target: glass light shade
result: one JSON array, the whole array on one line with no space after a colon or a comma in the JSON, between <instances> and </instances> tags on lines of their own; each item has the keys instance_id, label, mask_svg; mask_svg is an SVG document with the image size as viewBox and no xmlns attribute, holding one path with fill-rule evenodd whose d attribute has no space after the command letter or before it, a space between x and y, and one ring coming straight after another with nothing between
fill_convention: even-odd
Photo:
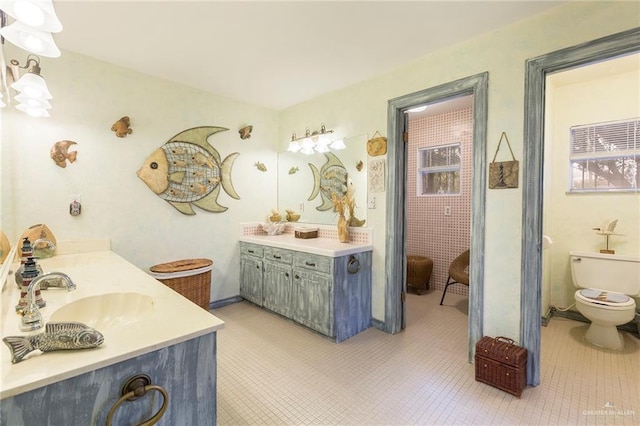
<instances>
[{"instance_id":1,"label":"glass light shade","mask_svg":"<svg viewBox=\"0 0 640 426\"><path fill-rule=\"evenodd\" d=\"M301 147L299 143L296 141L291 141L289 144L288 151L292 152L296 152L300 151Z\"/></svg>"},{"instance_id":2,"label":"glass light shade","mask_svg":"<svg viewBox=\"0 0 640 426\"><path fill-rule=\"evenodd\" d=\"M48 100L43 98L31 98L22 93L21 93L13 98L20 103L33 108L38 108L51 109L52 107Z\"/></svg>"},{"instance_id":3,"label":"glass light shade","mask_svg":"<svg viewBox=\"0 0 640 426\"><path fill-rule=\"evenodd\" d=\"M6 105L2 100L3 95L2 94L1 92L0 94L0 108L5 107Z\"/></svg>"},{"instance_id":4,"label":"glass light shade","mask_svg":"<svg viewBox=\"0 0 640 426\"><path fill-rule=\"evenodd\" d=\"M34 108L21 103L16 106L16 110L17 109L24 112L33 117L39 118L42 117L48 117L50 116L47 110L43 108Z\"/></svg>"},{"instance_id":5,"label":"glass light shade","mask_svg":"<svg viewBox=\"0 0 640 426\"><path fill-rule=\"evenodd\" d=\"M333 141L330 146L332 149L339 150L344 149L347 147L342 139L338 139L334 141Z\"/></svg>"},{"instance_id":6,"label":"glass light shade","mask_svg":"<svg viewBox=\"0 0 640 426\"><path fill-rule=\"evenodd\" d=\"M304 146L304 144L300 152L307 155L311 155L315 152L312 146L310 145Z\"/></svg>"},{"instance_id":7,"label":"glass light shade","mask_svg":"<svg viewBox=\"0 0 640 426\"><path fill-rule=\"evenodd\" d=\"M25 50L41 56L52 57L59 57L61 53L54 41L51 33L35 29L19 21L17 21L12 24L1 29L0 30L1 35L15 45Z\"/></svg>"},{"instance_id":8,"label":"glass light shade","mask_svg":"<svg viewBox=\"0 0 640 426\"><path fill-rule=\"evenodd\" d=\"M307 150L310 149L313 151L314 143L311 138L305 137L306 138L302 139L301 144L303 151L306 147Z\"/></svg>"},{"instance_id":9,"label":"glass light shade","mask_svg":"<svg viewBox=\"0 0 640 426\"><path fill-rule=\"evenodd\" d=\"M53 5L52 0L0 0L0 8L12 17L36 29L49 32L61 32L63 27L56 14Z\"/></svg>"},{"instance_id":10,"label":"glass light shade","mask_svg":"<svg viewBox=\"0 0 640 426\"><path fill-rule=\"evenodd\" d=\"M316 152L322 153L329 152L330 150L328 145L324 144L317 144L315 148Z\"/></svg>"},{"instance_id":11,"label":"glass light shade","mask_svg":"<svg viewBox=\"0 0 640 426\"><path fill-rule=\"evenodd\" d=\"M11 85L12 88L23 93L27 97L35 99L52 99L52 96L47 87L45 80L41 76L31 73L26 73L16 82Z\"/></svg>"}]
</instances>

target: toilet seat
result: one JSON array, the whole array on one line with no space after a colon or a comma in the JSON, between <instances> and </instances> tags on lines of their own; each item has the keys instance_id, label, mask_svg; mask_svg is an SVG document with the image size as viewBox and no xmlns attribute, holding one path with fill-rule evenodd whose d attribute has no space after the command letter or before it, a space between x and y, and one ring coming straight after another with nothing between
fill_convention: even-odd
<instances>
[{"instance_id":1,"label":"toilet seat","mask_svg":"<svg viewBox=\"0 0 640 426\"><path fill-rule=\"evenodd\" d=\"M624 309L635 305L635 301L625 294L589 288L587 289L583 289L576 291L575 296L583 302L588 304L603 305L613 309Z\"/></svg>"}]
</instances>

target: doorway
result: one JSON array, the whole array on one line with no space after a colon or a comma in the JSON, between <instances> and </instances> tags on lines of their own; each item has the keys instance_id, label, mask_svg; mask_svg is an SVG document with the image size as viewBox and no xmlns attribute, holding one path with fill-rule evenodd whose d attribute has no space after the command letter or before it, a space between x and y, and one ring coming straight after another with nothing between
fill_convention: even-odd
<instances>
[{"instance_id":1,"label":"doorway","mask_svg":"<svg viewBox=\"0 0 640 426\"><path fill-rule=\"evenodd\" d=\"M473 158L471 230L471 253L470 280L473 284L469 289L469 361L472 361L476 342L482 337L484 273L485 205L486 142L488 74L486 72L390 100L388 110L388 132L389 138L387 158L389 188L387 192L387 200L385 312L385 331L392 333L400 333L405 323L405 306L403 298L406 280L406 209L407 153L403 135L406 122L405 111L413 106L429 104L464 95L473 95Z\"/></svg>"},{"instance_id":2,"label":"doorway","mask_svg":"<svg viewBox=\"0 0 640 426\"><path fill-rule=\"evenodd\" d=\"M542 276L542 240L543 184L545 85L547 75L558 71L565 70L639 51L640 47L640 27L627 31L561 50L528 60L526 64L524 149L523 164L523 216L521 268L521 313L520 326L522 345L528 349L527 375L527 385L537 386L540 381L541 294Z\"/></svg>"}]
</instances>

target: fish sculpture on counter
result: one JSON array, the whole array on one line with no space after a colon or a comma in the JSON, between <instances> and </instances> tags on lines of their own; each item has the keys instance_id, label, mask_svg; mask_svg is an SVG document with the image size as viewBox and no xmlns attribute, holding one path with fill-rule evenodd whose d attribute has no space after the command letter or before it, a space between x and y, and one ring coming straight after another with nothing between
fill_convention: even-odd
<instances>
[{"instance_id":1,"label":"fish sculpture on counter","mask_svg":"<svg viewBox=\"0 0 640 426\"><path fill-rule=\"evenodd\" d=\"M10 349L12 357L12 363L17 363L21 361L30 353L36 350L47 352L61 350L70 350L94 348L100 345L104 342L104 338L102 334L96 330L82 323L76 322L62 322L58 323L47 323L44 332L36 335L20 336L9 336L2 339Z\"/></svg>"},{"instance_id":2,"label":"fish sculpture on counter","mask_svg":"<svg viewBox=\"0 0 640 426\"><path fill-rule=\"evenodd\" d=\"M157 195L166 201L182 213L188 215L195 215L192 205L210 212L225 212L228 208L220 205L217 201L221 187L231 198L240 199L231 182L231 171L233 164L239 153L232 153L222 161L219 152L207 142L208 138L217 133L228 129L220 127L204 126L186 130L176 135L150 155L137 172L137 176Z\"/></svg>"},{"instance_id":3,"label":"fish sculpture on counter","mask_svg":"<svg viewBox=\"0 0 640 426\"><path fill-rule=\"evenodd\" d=\"M76 160L77 156L77 151L69 152L69 147L78 143L68 140L57 141L51 148L50 151L50 156L53 160L59 167L66 168L66 160L72 163Z\"/></svg>"},{"instance_id":4,"label":"fish sculpture on counter","mask_svg":"<svg viewBox=\"0 0 640 426\"><path fill-rule=\"evenodd\" d=\"M339 196L344 196L347 192L349 179L347 170L341 161L332 152L323 153L328 160L319 171L313 163L308 163L313 174L314 186L311 194L308 198L308 201L312 201L320 194L323 204L315 208L319 211L325 211L335 207L332 201L332 194Z\"/></svg>"}]
</instances>

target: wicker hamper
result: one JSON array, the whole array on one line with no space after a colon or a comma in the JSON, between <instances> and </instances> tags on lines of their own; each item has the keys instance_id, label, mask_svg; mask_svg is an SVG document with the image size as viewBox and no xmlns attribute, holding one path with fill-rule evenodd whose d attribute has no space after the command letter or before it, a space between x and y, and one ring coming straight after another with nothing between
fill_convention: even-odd
<instances>
[{"instance_id":1,"label":"wicker hamper","mask_svg":"<svg viewBox=\"0 0 640 426\"><path fill-rule=\"evenodd\" d=\"M204 309L209 310L212 261L209 259L190 259L180 260L153 266L150 269L150 274L157 279L175 291L179 293Z\"/></svg>"},{"instance_id":2,"label":"wicker hamper","mask_svg":"<svg viewBox=\"0 0 640 426\"><path fill-rule=\"evenodd\" d=\"M492 337L485 336L476 343L475 364L475 372L476 380L490 385L519 397L526 386L526 375L527 349L514 344L514 340L503 337L492 338Z\"/></svg>"},{"instance_id":3,"label":"wicker hamper","mask_svg":"<svg viewBox=\"0 0 640 426\"><path fill-rule=\"evenodd\" d=\"M433 262L430 258L422 256L407 256L407 285L416 288L418 294L421 294L421 290L429 290L429 282L433 267Z\"/></svg>"}]
</instances>

